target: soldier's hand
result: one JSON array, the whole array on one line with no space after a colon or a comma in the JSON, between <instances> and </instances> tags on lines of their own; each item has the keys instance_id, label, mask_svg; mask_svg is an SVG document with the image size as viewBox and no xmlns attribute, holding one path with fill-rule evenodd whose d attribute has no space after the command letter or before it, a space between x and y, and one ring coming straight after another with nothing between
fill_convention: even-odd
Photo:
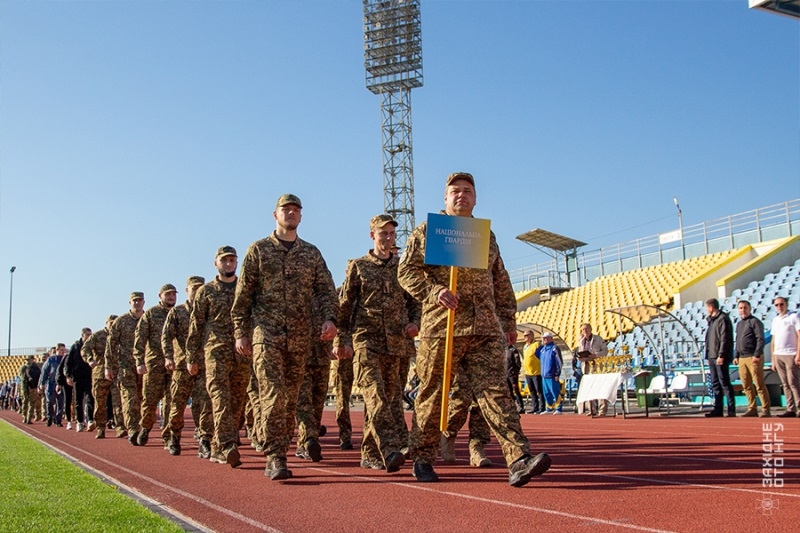
<instances>
[{"instance_id":1,"label":"soldier's hand","mask_svg":"<svg viewBox=\"0 0 800 533\"><path fill-rule=\"evenodd\" d=\"M67 385L72 386L74 386L74 382L72 378L66 378Z\"/></svg>"},{"instance_id":2,"label":"soldier's hand","mask_svg":"<svg viewBox=\"0 0 800 533\"><path fill-rule=\"evenodd\" d=\"M61 392L61 386L59 385L57 385L55 390L57 394L60 394Z\"/></svg>"},{"instance_id":3,"label":"soldier's hand","mask_svg":"<svg viewBox=\"0 0 800 533\"><path fill-rule=\"evenodd\" d=\"M198 374L199 368L197 364L191 364L187 363L187 369L190 375L194 376Z\"/></svg>"},{"instance_id":4,"label":"soldier's hand","mask_svg":"<svg viewBox=\"0 0 800 533\"><path fill-rule=\"evenodd\" d=\"M516 330L509 332L506 333L506 341L508 346L512 346L516 344L518 335Z\"/></svg>"},{"instance_id":5,"label":"soldier's hand","mask_svg":"<svg viewBox=\"0 0 800 533\"><path fill-rule=\"evenodd\" d=\"M89 366L92 368L95 368L97 365L98 364L97 361L93 360L89 362Z\"/></svg>"},{"instance_id":6,"label":"soldier's hand","mask_svg":"<svg viewBox=\"0 0 800 533\"><path fill-rule=\"evenodd\" d=\"M147 370L146 365L143 364L136 367L138 368L136 369L138 374L143 375L147 373Z\"/></svg>"},{"instance_id":7,"label":"soldier's hand","mask_svg":"<svg viewBox=\"0 0 800 533\"><path fill-rule=\"evenodd\" d=\"M410 323L406 325L405 331L408 337L413 338L417 336L419 332L419 328L416 324L412 323Z\"/></svg>"},{"instance_id":8,"label":"soldier's hand","mask_svg":"<svg viewBox=\"0 0 800 533\"><path fill-rule=\"evenodd\" d=\"M111 369L105 369L104 373L105 377L105 379L109 381L113 381L114 379L114 375Z\"/></svg>"},{"instance_id":9,"label":"soldier's hand","mask_svg":"<svg viewBox=\"0 0 800 533\"><path fill-rule=\"evenodd\" d=\"M346 345L348 346L338 346L334 347L332 352L336 359L341 360L345 359L352 358L353 352L352 346Z\"/></svg>"},{"instance_id":10,"label":"soldier's hand","mask_svg":"<svg viewBox=\"0 0 800 533\"><path fill-rule=\"evenodd\" d=\"M165 359L165 369L171 372L175 370L175 365L174 360L170 359Z\"/></svg>"},{"instance_id":11,"label":"soldier's hand","mask_svg":"<svg viewBox=\"0 0 800 533\"><path fill-rule=\"evenodd\" d=\"M332 341L336 337L337 331L336 327L332 321L327 321L323 323L321 330L320 340L325 341Z\"/></svg>"},{"instance_id":12,"label":"soldier's hand","mask_svg":"<svg viewBox=\"0 0 800 533\"><path fill-rule=\"evenodd\" d=\"M244 336L235 340L235 348L237 353L244 356L248 357L252 357L252 345L249 337Z\"/></svg>"},{"instance_id":13,"label":"soldier's hand","mask_svg":"<svg viewBox=\"0 0 800 533\"><path fill-rule=\"evenodd\" d=\"M454 310L458 307L458 296L454 294L448 289L443 289L437 296L437 303L441 306L447 309Z\"/></svg>"}]
</instances>

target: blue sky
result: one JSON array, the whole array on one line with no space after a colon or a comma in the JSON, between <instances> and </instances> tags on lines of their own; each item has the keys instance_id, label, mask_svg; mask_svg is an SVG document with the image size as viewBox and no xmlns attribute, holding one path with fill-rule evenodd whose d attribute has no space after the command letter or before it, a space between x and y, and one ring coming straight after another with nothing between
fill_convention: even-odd
<instances>
[{"instance_id":1,"label":"blue sky","mask_svg":"<svg viewBox=\"0 0 800 533\"><path fill-rule=\"evenodd\" d=\"M301 196L305 209L299 235L320 247L337 282L342 281L346 260L368 251L368 219L383 210L379 100L364 87L362 8L360 1L118 2L5 2L0 11L0 273L15 265L12 348L74 342L83 326L99 328L107 314L125 312L130 291L143 290L150 306L163 283L182 285L188 275L214 276L213 251L227 243L241 250L273 230L274 200L287 191ZM455 170L471 171L477 179L477 216L490 219L510 270L544 259L513 237L536 226L588 242L587 249L677 228L673 197L678 195L687 225L800 197L800 21L747 9L747 0L511 1L422 1L424 86L412 93L417 222L441 208L444 176ZM0 348L7 345L8 279L0 274Z\"/></svg>"}]
</instances>

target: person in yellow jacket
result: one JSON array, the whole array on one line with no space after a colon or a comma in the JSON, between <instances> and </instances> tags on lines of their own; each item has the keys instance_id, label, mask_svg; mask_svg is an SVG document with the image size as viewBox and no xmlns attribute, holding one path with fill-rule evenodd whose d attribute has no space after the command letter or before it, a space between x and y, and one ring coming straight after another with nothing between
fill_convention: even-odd
<instances>
[{"instance_id":1,"label":"person in yellow jacket","mask_svg":"<svg viewBox=\"0 0 800 533\"><path fill-rule=\"evenodd\" d=\"M531 399L531 409L527 411L527 414L538 414L544 411L546 407L543 391L541 371L541 363L539 358L536 354L536 345L534 342L534 335L532 330L529 329L524 331L523 335L525 340L525 345L523 351L523 364L526 383Z\"/></svg>"}]
</instances>

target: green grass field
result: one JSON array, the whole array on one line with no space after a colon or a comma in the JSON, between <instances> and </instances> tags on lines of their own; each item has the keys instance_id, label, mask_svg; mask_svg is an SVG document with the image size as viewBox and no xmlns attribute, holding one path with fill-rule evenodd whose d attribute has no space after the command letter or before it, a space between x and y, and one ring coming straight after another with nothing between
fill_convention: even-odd
<instances>
[{"instance_id":1,"label":"green grass field","mask_svg":"<svg viewBox=\"0 0 800 533\"><path fill-rule=\"evenodd\" d=\"M36 441L29 438L4 422L0 420L0 532L18 532L22 531L51 532L61 531L102 532L178 532L184 531L174 523L156 514L120 493L113 487L105 484Z\"/></svg>"}]
</instances>

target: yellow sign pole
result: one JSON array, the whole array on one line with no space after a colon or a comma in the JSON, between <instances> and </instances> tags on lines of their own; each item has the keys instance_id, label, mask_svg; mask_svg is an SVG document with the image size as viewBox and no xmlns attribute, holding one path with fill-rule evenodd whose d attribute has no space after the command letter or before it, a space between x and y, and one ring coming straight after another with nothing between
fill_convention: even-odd
<instances>
[{"instance_id":1,"label":"yellow sign pole","mask_svg":"<svg viewBox=\"0 0 800 533\"><path fill-rule=\"evenodd\" d=\"M440 431L446 431L448 423L449 397L451 384L452 362L452 358L454 334L454 328L455 310L449 309L447 317L447 328L445 350L444 368L442 394L440 422ZM449 289L451 293L456 294L457 286L458 268L454 266L450 266L450 274Z\"/></svg>"}]
</instances>

